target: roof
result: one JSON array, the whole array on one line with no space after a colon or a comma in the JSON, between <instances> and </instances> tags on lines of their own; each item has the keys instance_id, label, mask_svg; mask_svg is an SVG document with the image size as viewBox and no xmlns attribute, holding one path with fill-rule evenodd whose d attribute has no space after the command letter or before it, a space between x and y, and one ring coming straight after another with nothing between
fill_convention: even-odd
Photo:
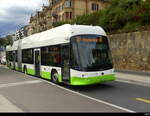
<instances>
[{"instance_id":1,"label":"roof","mask_svg":"<svg viewBox=\"0 0 150 116\"><path fill-rule=\"evenodd\" d=\"M68 37L69 38L76 35L89 34L94 34L106 36L106 33L105 32L101 27L97 26L78 25L74 25L67 24L54 28L51 29L40 33L34 34L30 36L23 39L22 40L22 49L33 48L44 46L46 46L54 44L68 43L69 41ZM18 42L17 40L13 45L13 47L12 47L14 50L18 48L15 46L19 43Z\"/></svg>"}]
</instances>

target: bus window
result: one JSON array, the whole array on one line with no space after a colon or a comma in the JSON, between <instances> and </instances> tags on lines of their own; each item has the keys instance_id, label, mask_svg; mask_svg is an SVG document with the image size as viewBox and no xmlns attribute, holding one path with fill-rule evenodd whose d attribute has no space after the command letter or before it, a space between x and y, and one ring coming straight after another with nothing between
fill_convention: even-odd
<instances>
[{"instance_id":1,"label":"bus window","mask_svg":"<svg viewBox=\"0 0 150 116\"><path fill-rule=\"evenodd\" d=\"M33 49L25 49L27 50L22 50L22 59L23 63L33 64L34 62L33 58L34 60L33 55Z\"/></svg>"},{"instance_id":2,"label":"bus window","mask_svg":"<svg viewBox=\"0 0 150 116\"><path fill-rule=\"evenodd\" d=\"M41 55L42 59L41 60L41 64L47 66L60 66L61 62L60 51L60 46L53 46L49 47L45 47L41 48Z\"/></svg>"},{"instance_id":3,"label":"bus window","mask_svg":"<svg viewBox=\"0 0 150 116\"><path fill-rule=\"evenodd\" d=\"M70 57L76 61L73 61L74 64L72 65L77 65L72 67L73 68L77 67L80 69L78 70L86 71L90 71L105 70L113 68L112 59L110 52L109 45L108 46L108 41L107 37L102 36L98 35L80 35L82 36L78 36L71 38L72 50L73 53L71 54L74 55Z\"/></svg>"}]
</instances>

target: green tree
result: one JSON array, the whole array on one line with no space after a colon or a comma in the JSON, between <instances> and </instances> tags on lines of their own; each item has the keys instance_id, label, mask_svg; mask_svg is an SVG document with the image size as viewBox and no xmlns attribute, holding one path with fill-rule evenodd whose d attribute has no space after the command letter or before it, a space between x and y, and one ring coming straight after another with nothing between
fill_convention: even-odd
<instances>
[{"instance_id":1,"label":"green tree","mask_svg":"<svg viewBox=\"0 0 150 116\"><path fill-rule=\"evenodd\" d=\"M7 35L5 38L5 46L8 45L13 45L13 39L11 35Z\"/></svg>"},{"instance_id":2,"label":"green tree","mask_svg":"<svg viewBox=\"0 0 150 116\"><path fill-rule=\"evenodd\" d=\"M5 46L6 40L2 38L0 38L0 46Z\"/></svg>"}]
</instances>

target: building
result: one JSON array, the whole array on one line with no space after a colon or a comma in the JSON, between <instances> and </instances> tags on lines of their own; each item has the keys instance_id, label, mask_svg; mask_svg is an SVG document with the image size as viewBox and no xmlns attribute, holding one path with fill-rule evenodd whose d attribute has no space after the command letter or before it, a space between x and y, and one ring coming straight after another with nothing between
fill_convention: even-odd
<instances>
[{"instance_id":1,"label":"building","mask_svg":"<svg viewBox=\"0 0 150 116\"><path fill-rule=\"evenodd\" d=\"M47 30L53 27L53 24L58 22L60 21L64 21L71 20L77 17L78 16L90 13L103 9L108 6L109 0L49 0L49 6L43 6L42 11L37 11L35 15L36 16L31 16L28 27L28 35L29 35L40 32Z\"/></svg>"},{"instance_id":2,"label":"building","mask_svg":"<svg viewBox=\"0 0 150 116\"><path fill-rule=\"evenodd\" d=\"M15 38L13 40L15 41L20 39L21 38L20 35L20 31L18 29L15 33Z\"/></svg>"},{"instance_id":3,"label":"building","mask_svg":"<svg viewBox=\"0 0 150 116\"><path fill-rule=\"evenodd\" d=\"M12 36L14 41L21 39L28 36L28 31L27 33L28 27L29 26L25 26L16 31L15 36L16 37Z\"/></svg>"},{"instance_id":4,"label":"building","mask_svg":"<svg viewBox=\"0 0 150 116\"><path fill-rule=\"evenodd\" d=\"M37 11L35 15L36 16L31 16L28 27L28 35L29 35L40 32L44 31L48 29L52 28L52 23L51 18L52 20L51 11L51 7L49 6L43 6L42 11Z\"/></svg>"},{"instance_id":5,"label":"building","mask_svg":"<svg viewBox=\"0 0 150 116\"><path fill-rule=\"evenodd\" d=\"M62 21L70 20L75 18L80 15L88 14L93 12L96 11L103 9L108 6L108 0L49 0L50 5L52 8L52 23Z\"/></svg>"}]
</instances>

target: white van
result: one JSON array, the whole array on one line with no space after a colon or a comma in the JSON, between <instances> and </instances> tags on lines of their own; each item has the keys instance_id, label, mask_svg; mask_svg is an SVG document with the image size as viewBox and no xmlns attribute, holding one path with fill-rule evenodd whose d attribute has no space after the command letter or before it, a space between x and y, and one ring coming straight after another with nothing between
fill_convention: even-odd
<instances>
[{"instance_id":1,"label":"white van","mask_svg":"<svg viewBox=\"0 0 150 116\"><path fill-rule=\"evenodd\" d=\"M1 64L4 64L5 66L6 62L6 56L3 56L1 59Z\"/></svg>"}]
</instances>

